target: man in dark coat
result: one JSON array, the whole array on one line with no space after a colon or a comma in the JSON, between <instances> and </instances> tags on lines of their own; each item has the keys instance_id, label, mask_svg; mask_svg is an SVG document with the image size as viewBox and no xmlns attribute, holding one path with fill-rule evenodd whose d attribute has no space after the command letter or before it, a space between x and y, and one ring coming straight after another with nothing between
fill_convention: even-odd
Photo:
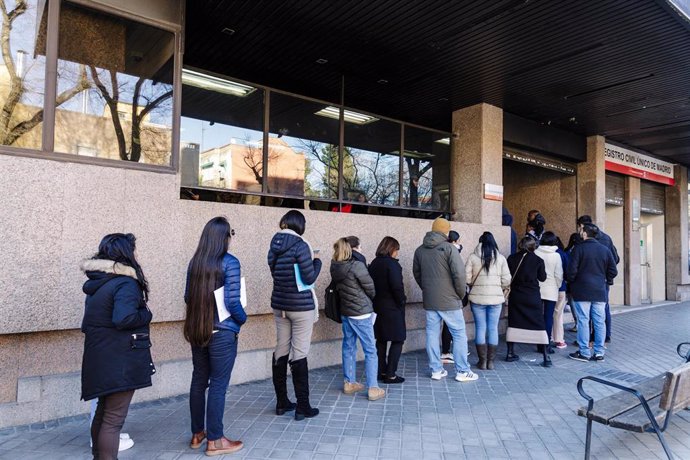
<instances>
[{"instance_id":1,"label":"man in dark coat","mask_svg":"<svg viewBox=\"0 0 690 460\"><path fill-rule=\"evenodd\" d=\"M584 241L573 249L570 263L567 269L567 279L570 284L573 301L577 314L578 327L577 334L579 350L569 355L571 359L586 361L592 360L603 361L604 355L605 324L604 320L607 297L607 286L613 284L613 280L617 274L616 263L611 251L595 239L598 229L593 224L583 224L581 234ZM594 355L592 356L589 349L590 335L589 324L590 312L594 327Z\"/></svg>"},{"instance_id":2,"label":"man in dark coat","mask_svg":"<svg viewBox=\"0 0 690 460\"><path fill-rule=\"evenodd\" d=\"M502 225L510 227L511 237L511 249L510 254L513 254L517 252L517 233L512 227L513 221L513 217L508 210L504 207L502 210Z\"/></svg>"},{"instance_id":3,"label":"man in dark coat","mask_svg":"<svg viewBox=\"0 0 690 460\"><path fill-rule=\"evenodd\" d=\"M579 217L577 221L578 227L578 232L581 232L584 224L589 224L595 227L597 231L595 237L596 241L608 248L612 254L616 265L621 261L616 248L612 241L611 237L593 223L591 216L587 215L584 215ZM605 342L610 342L611 338L611 319L609 299L608 297L609 291L609 284L606 289L607 294L605 312L605 321L606 327Z\"/></svg>"}]
</instances>

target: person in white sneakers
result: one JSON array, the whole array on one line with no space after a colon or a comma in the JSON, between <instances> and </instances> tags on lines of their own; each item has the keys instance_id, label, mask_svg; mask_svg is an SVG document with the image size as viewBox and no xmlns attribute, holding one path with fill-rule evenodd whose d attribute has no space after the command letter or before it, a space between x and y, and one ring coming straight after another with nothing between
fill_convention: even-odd
<instances>
[{"instance_id":1,"label":"person in white sneakers","mask_svg":"<svg viewBox=\"0 0 690 460\"><path fill-rule=\"evenodd\" d=\"M432 225L432 230L425 235L422 245L415 251L413 263L413 275L423 294L423 306L426 312L426 347L433 380L440 380L448 375L441 361L440 346L441 320L447 324L452 336L454 362L456 371L456 380L462 382L478 380L478 376L471 371L467 358L467 339L462 308L462 299L465 294L466 286L464 261L455 247L447 241L450 225L446 219L436 218Z\"/></svg>"},{"instance_id":2,"label":"person in white sneakers","mask_svg":"<svg viewBox=\"0 0 690 460\"><path fill-rule=\"evenodd\" d=\"M128 433L120 433L119 442L118 453L129 449L134 446L134 442ZM92 424L95 413L97 406L97 399L91 400L90 419L90 425ZM90 438L90 447L93 447L93 442Z\"/></svg>"}]
</instances>

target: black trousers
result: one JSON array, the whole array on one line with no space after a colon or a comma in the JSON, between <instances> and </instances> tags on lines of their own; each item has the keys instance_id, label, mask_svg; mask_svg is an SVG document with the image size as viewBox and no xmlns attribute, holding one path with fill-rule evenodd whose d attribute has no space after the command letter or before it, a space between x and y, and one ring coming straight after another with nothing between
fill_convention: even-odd
<instances>
[{"instance_id":1,"label":"black trousers","mask_svg":"<svg viewBox=\"0 0 690 460\"><path fill-rule=\"evenodd\" d=\"M119 441L120 433L129 409L130 404L135 390L128 391L115 393L99 397L97 406L91 427L92 449L92 454L94 459L103 460L116 460L118 457Z\"/></svg>"},{"instance_id":2,"label":"black trousers","mask_svg":"<svg viewBox=\"0 0 690 460\"><path fill-rule=\"evenodd\" d=\"M447 325L443 321L442 332L442 345L441 354L447 354L451 353L451 348L452 336L449 330Z\"/></svg>"},{"instance_id":3,"label":"black trousers","mask_svg":"<svg viewBox=\"0 0 690 460\"><path fill-rule=\"evenodd\" d=\"M394 341L390 342L390 348L387 350L389 342L377 340L376 344L378 357L378 371L379 375L384 375L390 378L395 377L404 342L402 341Z\"/></svg>"}]
</instances>

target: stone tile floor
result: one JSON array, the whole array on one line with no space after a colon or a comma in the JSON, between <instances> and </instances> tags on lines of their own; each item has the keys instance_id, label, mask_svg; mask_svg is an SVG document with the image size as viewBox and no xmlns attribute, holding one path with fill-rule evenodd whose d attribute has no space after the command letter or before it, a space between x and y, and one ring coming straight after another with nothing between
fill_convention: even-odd
<instances>
[{"instance_id":1,"label":"stone tile floor","mask_svg":"<svg viewBox=\"0 0 690 460\"><path fill-rule=\"evenodd\" d=\"M657 374L681 363L674 349L679 342L690 341L690 302L615 315L613 319L613 340L603 363L584 363L567 359L567 353L574 351L573 345L553 355L554 368L546 369L539 366L540 358L533 346L523 345L516 347L522 359L516 363L497 362L496 371L480 371L480 381L460 384L452 379L453 372L443 381L430 381L425 352L415 352L403 355L398 373L407 379L404 384L387 386L388 394L384 400L369 403L363 393L349 397L341 393L342 379L338 366L311 371L312 402L322 413L309 421L297 422L289 416L276 417L273 413L274 400L271 382L267 380L230 387L225 412L226 435L244 441L245 447L241 452L221 458L272 459L504 459L581 459L584 454L585 419L577 416L576 409L585 403L576 390L576 379L586 375L596 375L629 383ZM132 406L124 428L136 441L133 448L120 454L120 459L204 459L203 450L192 451L187 446L190 437L188 403L186 396ZM90 459L87 417L69 419L0 431L0 459ZM651 459L666 458L654 434L635 434L594 424L592 458ZM690 459L690 411L681 411L672 421L666 433L667 440L678 459ZM600 397L609 393L604 387L590 387L593 395ZM574 333L567 333L568 344L574 340ZM505 355L503 343L498 354Z\"/></svg>"}]
</instances>

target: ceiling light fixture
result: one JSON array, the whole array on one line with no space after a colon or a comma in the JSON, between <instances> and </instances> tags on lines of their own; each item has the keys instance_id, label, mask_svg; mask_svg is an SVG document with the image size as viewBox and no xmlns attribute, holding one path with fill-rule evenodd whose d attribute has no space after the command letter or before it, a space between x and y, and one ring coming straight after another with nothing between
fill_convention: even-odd
<instances>
[{"instance_id":1,"label":"ceiling light fixture","mask_svg":"<svg viewBox=\"0 0 690 460\"><path fill-rule=\"evenodd\" d=\"M317 64L321 64L322 65L328 63L328 60L326 59L320 58L315 61Z\"/></svg>"},{"instance_id":2,"label":"ceiling light fixture","mask_svg":"<svg viewBox=\"0 0 690 460\"><path fill-rule=\"evenodd\" d=\"M221 32L227 35L231 35L230 36L234 35L236 31L233 29L229 28L225 27L227 28L223 28Z\"/></svg>"},{"instance_id":3,"label":"ceiling light fixture","mask_svg":"<svg viewBox=\"0 0 690 460\"><path fill-rule=\"evenodd\" d=\"M380 79L376 82L379 84L383 84L382 85L388 84L388 80L384 79Z\"/></svg>"},{"instance_id":4,"label":"ceiling light fixture","mask_svg":"<svg viewBox=\"0 0 690 460\"><path fill-rule=\"evenodd\" d=\"M244 97L254 92L256 88L246 85L194 71L187 69L183 69L182 74L182 84L192 86L211 91L237 96Z\"/></svg>"},{"instance_id":5,"label":"ceiling light fixture","mask_svg":"<svg viewBox=\"0 0 690 460\"><path fill-rule=\"evenodd\" d=\"M450 145L450 138L446 137L447 138L442 138L434 141L434 142L446 145Z\"/></svg>"},{"instance_id":6,"label":"ceiling light fixture","mask_svg":"<svg viewBox=\"0 0 690 460\"><path fill-rule=\"evenodd\" d=\"M363 125L380 120L372 116L348 110L344 110L344 121L347 122L359 125ZM338 120L340 119L340 108L332 106L328 106L314 113L317 115Z\"/></svg>"}]
</instances>

